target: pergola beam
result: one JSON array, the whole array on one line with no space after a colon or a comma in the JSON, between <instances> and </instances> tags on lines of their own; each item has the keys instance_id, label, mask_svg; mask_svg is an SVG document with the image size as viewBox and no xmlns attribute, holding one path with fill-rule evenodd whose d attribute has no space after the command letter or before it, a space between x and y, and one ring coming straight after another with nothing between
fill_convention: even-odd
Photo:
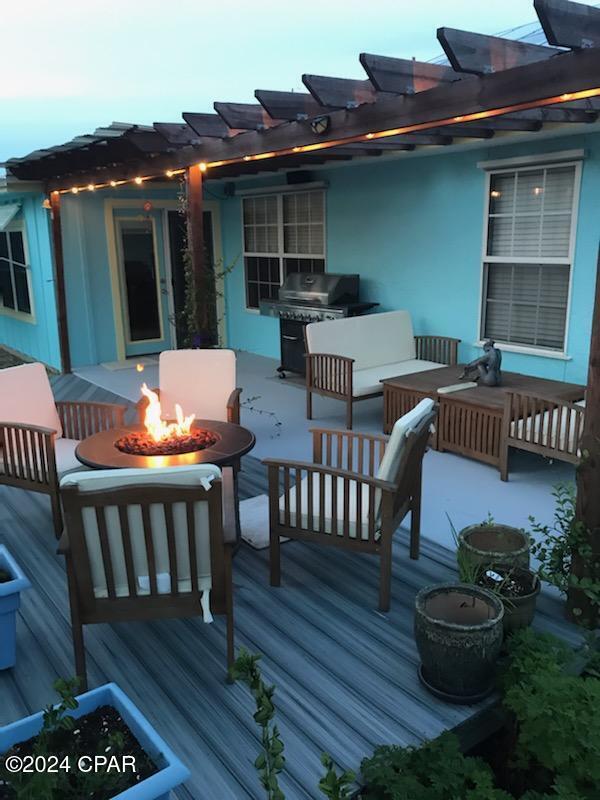
<instances>
[{"instance_id":1,"label":"pergola beam","mask_svg":"<svg viewBox=\"0 0 600 800\"><path fill-rule=\"evenodd\" d=\"M552 45L577 49L600 46L600 9L592 6L565 0L534 0L534 6L548 42Z\"/></svg>"},{"instance_id":2,"label":"pergola beam","mask_svg":"<svg viewBox=\"0 0 600 800\"><path fill-rule=\"evenodd\" d=\"M225 102L214 102L214 108L217 113L230 128L242 130L264 130L281 124L286 120L272 118L262 105L258 104L235 103Z\"/></svg>"},{"instance_id":3,"label":"pergola beam","mask_svg":"<svg viewBox=\"0 0 600 800\"><path fill-rule=\"evenodd\" d=\"M442 27L437 30L437 37L455 71L483 75L500 72L546 60L564 51L555 48L450 28Z\"/></svg>"},{"instance_id":4,"label":"pergola beam","mask_svg":"<svg viewBox=\"0 0 600 800\"><path fill-rule=\"evenodd\" d=\"M378 91L399 94L412 94L429 89L444 83L448 83L464 78L461 74L457 73L449 66L426 62L417 61L413 59L405 59L361 53L359 59L372 84Z\"/></svg>"},{"instance_id":5,"label":"pergola beam","mask_svg":"<svg viewBox=\"0 0 600 800\"><path fill-rule=\"evenodd\" d=\"M289 153L295 148L308 146L321 148L356 141L374 132L393 131L395 135L439 128L461 118L463 122L472 115L478 115L477 124L484 125L488 118L560 103L562 98L586 91L600 94L600 48L590 48L579 51L562 53L550 59L483 76L477 79L456 81L408 96L379 96L376 103L365 104L351 111L343 110L331 112L329 128L321 134L313 132L308 121L291 122L265 131L249 131L227 139L210 139L198 147L185 147L171 154L157 157L151 161L154 169L175 169L202 160L208 162L228 161L268 153ZM90 175L93 180L133 177L140 172L140 166L126 164L117 171L109 169ZM52 188L67 188L73 185L73 177L64 175L50 181ZM81 176L81 182L85 184L86 176Z\"/></svg>"},{"instance_id":6,"label":"pergola beam","mask_svg":"<svg viewBox=\"0 0 600 800\"><path fill-rule=\"evenodd\" d=\"M309 93L303 92L290 92L266 90L255 90L255 97L271 117L291 121L313 118L335 109L323 106Z\"/></svg>"},{"instance_id":7,"label":"pergola beam","mask_svg":"<svg viewBox=\"0 0 600 800\"><path fill-rule=\"evenodd\" d=\"M241 131L237 130L232 130L218 114L208 113L183 112L182 116L186 123L202 138L224 138L235 135Z\"/></svg>"},{"instance_id":8,"label":"pergola beam","mask_svg":"<svg viewBox=\"0 0 600 800\"><path fill-rule=\"evenodd\" d=\"M317 75L303 74L302 81L313 97L320 105L338 109L350 109L366 103L374 103L377 99L378 94L372 83L368 80L339 78Z\"/></svg>"}]
</instances>

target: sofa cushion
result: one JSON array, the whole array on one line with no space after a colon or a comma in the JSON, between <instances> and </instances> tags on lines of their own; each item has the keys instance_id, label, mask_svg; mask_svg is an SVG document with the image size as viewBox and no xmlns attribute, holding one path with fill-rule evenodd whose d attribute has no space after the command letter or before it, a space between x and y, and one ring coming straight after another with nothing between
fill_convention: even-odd
<instances>
[{"instance_id":1,"label":"sofa cushion","mask_svg":"<svg viewBox=\"0 0 600 800\"><path fill-rule=\"evenodd\" d=\"M159 381L161 405L164 418L175 419L175 403L179 404L186 416L193 413L197 418L227 421L227 402L231 393L236 387L236 358L233 350L219 349L190 349L165 351L159 355Z\"/></svg>"},{"instance_id":2,"label":"sofa cushion","mask_svg":"<svg viewBox=\"0 0 600 800\"><path fill-rule=\"evenodd\" d=\"M578 443L583 433L583 416L574 410L564 406L559 414L548 412L539 413L532 417L511 422L511 435L522 441L529 441L539 445L579 455ZM585 399L574 404L585 409ZM560 427L558 424L560 418Z\"/></svg>"},{"instance_id":3,"label":"sofa cushion","mask_svg":"<svg viewBox=\"0 0 600 800\"><path fill-rule=\"evenodd\" d=\"M306 335L309 353L328 353L354 358L356 370L394 362L398 362L415 358L416 352L411 318L409 311L402 310L310 323L306 328Z\"/></svg>"},{"instance_id":4,"label":"sofa cushion","mask_svg":"<svg viewBox=\"0 0 600 800\"><path fill-rule=\"evenodd\" d=\"M21 423L44 427L57 431L57 437L62 436L62 428L49 380L44 366L40 363L32 363L0 370L0 421Z\"/></svg>"},{"instance_id":5,"label":"sofa cushion","mask_svg":"<svg viewBox=\"0 0 600 800\"><path fill-rule=\"evenodd\" d=\"M426 416L430 414L434 407L434 401L428 397L419 402L416 406L397 420L394 425L385 451L376 474L378 479L390 482L396 482L398 478L398 471L407 435L418 426Z\"/></svg>"},{"instance_id":6,"label":"sofa cushion","mask_svg":"<svg viewBox=\"0 0 600 800\"><path fill-rule=\"evenodd\" d=\"M357 369L353 370L353 396L358 397L383 391L383 387L380 381L390 378L444 367L444 364L416 359L410 359L405 361L387 364L369 368Z\"/></svg>"},{"instance_id":7,"label":"sofa cushion","mask_svg":"<svg viewBox=\"0 0 600 800\"><path fill-rule=\"evenodd\" d=\"M351 481L349 493L349 534L350 538L356 538L358 533L363 540L368 540L368 517L369 487L363 484L359 484L355 481ZM311 522L311 527L319 529L320 501L320 484L319 475L312 477L313 515L310 521L308 513L309 477L304 478L301 483L301 502L300 525L305 530ZM332 492L333 480L331 476L324 475L324 533L333 534L333 501ZM337 499L336 505L337 535L343 535L344 485L342 479L337 479L335 488ZM290 523L292 527L299 527L296 514L296 488L292 487L289 492ZM357 486L362 495L361 508L361 520L357 524ZM280 514L280 524L284 524L285 495L280 498L279 504Z\"/></svg>"},{"instance_id":8,"label":"sofa cushion","mask_svg":"<svg viewBox=\"0 0 600 800\"><path fill-rule=\"evenodd\" d=\"M75 451L80 440L61 438L55 440L55 456L58 475L59 479L73 472L90 470L76 458Z\"/></svg>"}]
</instances>

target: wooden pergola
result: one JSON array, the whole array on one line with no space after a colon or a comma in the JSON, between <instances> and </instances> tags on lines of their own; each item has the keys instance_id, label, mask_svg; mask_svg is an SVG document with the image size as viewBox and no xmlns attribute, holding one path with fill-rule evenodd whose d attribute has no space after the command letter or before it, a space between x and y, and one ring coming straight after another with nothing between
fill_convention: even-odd
<instances>
[{"instance_id":1,"label":"wooden pergola","mask_svg":"<svg viewBox=\"0 0 600 800\"><path fill-rule=\"evenodd\" d=\"M600 111L600 9L567 0L533 0L548 45L542 45L440 27L436 35L449 63L443 64L362 53L358 59L367 76L355 79L303 74L304 93L257 89L254 103L214 102L214 113L183 113L183 122L146 125L114 124L64 144L8 161L5 166L16 179L43 181L52 206L58 316L63 368L70 370L60 222L60 197L64 192L79 192L185 174L188 197L188 237L197 287L206 280L202 220L202 181L221 179L439 147L444 148L467 141L595 122ZM587 401L585 458L581 469L579 514L593 533L596 550L600 547L600 299L596 300ZM208 316L199 295L195 306L200 328Z\"/></svg>"}]
</instances>

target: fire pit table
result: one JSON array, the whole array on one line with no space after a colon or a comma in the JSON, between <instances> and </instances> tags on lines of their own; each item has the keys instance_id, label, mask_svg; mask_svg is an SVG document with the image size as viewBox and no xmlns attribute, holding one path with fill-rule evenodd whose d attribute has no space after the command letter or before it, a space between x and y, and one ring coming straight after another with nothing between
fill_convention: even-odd
<instances>
[{"instance_id":1,"label":"fire pit table","mask_svg":"<svg viewBox=\"0 0 600 800\"><path fill-rule=\"evenodd\" d=\"M134 425L102 431L81 441L75 451L77 459L83 464L93 469L151 468L180 466L206 463L234 467L237 531L238 541L240 537L239 516L239 509L237 497L237 473L241 457L246 454L255 446L255 436L251 431L237 424L213 420L195 420L192 425L192 432L201 430L207 433L206 442L209 444L201 449L176 454L162 455L141 455L123 451L117 447L117 443L123 440L137 442L138 438L144 435L145 429L143 425Z\"/></svg>"}]
</instances>

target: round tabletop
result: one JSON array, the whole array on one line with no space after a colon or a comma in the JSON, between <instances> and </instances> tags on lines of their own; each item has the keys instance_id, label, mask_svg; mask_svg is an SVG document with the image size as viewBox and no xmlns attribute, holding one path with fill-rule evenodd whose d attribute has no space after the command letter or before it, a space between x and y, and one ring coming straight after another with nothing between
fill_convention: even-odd
<instances>
[{"instance_id":1,"label":"round tabletop","mask_svg":"<svg viewBox=\"0 0 600 800\"><path fill-rule=\"evenodd\" d=\"M143 456L124 453L115 447L115 442L123 436L135 431L143 430L143 425L134 425L110 429L93 435L80 442L75 451L76 456L81 463L94 469L147 468L168 467L208 463L220 466L231 464L251 450L255 443L255 436L251 431L237 424L212 420L195 420L193 427L209 430L219 437L215 444L202 450L176 455Z\"/></svg>"}]
</instances>

